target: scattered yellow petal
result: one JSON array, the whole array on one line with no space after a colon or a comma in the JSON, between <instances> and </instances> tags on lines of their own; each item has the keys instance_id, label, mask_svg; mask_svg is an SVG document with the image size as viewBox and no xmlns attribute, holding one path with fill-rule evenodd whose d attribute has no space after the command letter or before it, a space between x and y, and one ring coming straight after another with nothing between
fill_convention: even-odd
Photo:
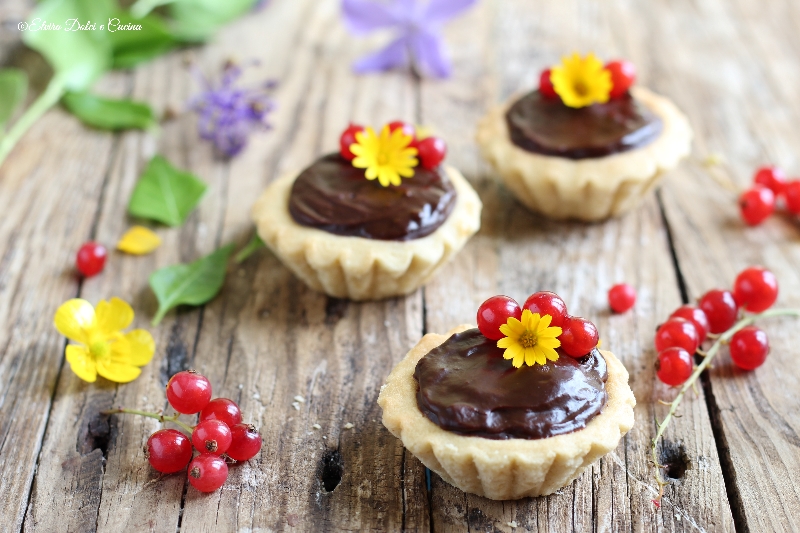
<instances>
[{"instance_id":1,"label":"scattered yellow petal","mask_svg":"<svg viewBox=\"0 0 800 533\"><path fill-rule=\"evenodd\" d=\"M123 252L135 255L145 255L150 253L157 249L161 243L160 237L154 231L142 226L133 226L124 234L117 244L117 249Z\"/></svg>"}]
</instances>

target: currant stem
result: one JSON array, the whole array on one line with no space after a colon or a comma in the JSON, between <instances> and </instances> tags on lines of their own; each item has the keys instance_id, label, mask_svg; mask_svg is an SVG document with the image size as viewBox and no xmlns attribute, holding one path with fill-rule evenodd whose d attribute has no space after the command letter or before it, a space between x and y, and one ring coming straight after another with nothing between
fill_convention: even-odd
<instances>
[{"instance_id":1,"label":"currant stem","mask_svg":"<svg viewBox=\"0 0 800 533\"><path fill-rule=\"evenodd\" d=\"M661 477L661 469L665 467L658 462L658 443L664 433L669 422L675 414L687 390L695 385L698 378L710 365L722 345L727 343L738 331L760 319L781 316L791 316L800 317L800 309L776 309L758 314L748 316L740 320L728 330L718 336L713 345L709 348L700 364L696 367L689 379L684 383L675 399L671 402L669 411L665 418L659 423L656 435L652 442L652 462L656 465L655 478L659 488L659 494L654 501L657 505L663 495L663 487L668 483Z\"/></svg>"},{"instance_id":2,"label":"currant stem","mask_svg":"<svg viewBox=\"0 0 800 533\"><path fill-rule=\"evenodd\" d=\"M120 408L104 411L101 412L106 415L117 414L130 414L148 417L158 420L163 423L166 422L171 422L179 426L191 434L193 432L194 428L183 422L178 419L179 413L172 416L164 416L163 413L149 412L139 410L124 408L120 407Z\"/></svg>"}]
</instances>

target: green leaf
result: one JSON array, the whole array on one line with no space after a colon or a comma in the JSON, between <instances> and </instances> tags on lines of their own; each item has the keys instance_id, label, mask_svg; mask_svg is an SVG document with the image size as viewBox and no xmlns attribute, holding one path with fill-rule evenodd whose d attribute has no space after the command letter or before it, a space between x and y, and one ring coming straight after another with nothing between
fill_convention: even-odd
<instances>
[{"instance_id":1,"label":"green leaf","mask_svg":"<svg viewBox=\"0 0 800 533\"><path fill-rule=\"evenodd\" d=\"M182 224L206 191L207 185L192 174L180 171L170 165L168 161L161 156L155 156L151 161L134 189L129 205L128 210L131 215L153 220L172 226L178 226Z\"/></svg>"},{"instance_id":2,"label":"green leaf","mask_svg":"<svg viewBox=\"0 0 800 533\"><path fill-rule=\"evenodd\" d=\"M192 42L203 41L209 38L222 26L249 11L257 0L174 0L169 6L171 16L174 20L173 33L180 39Z\"/></svg>"},{"instance_id":3,"label":"green leaf","mask_svg":"<svg viewBox=\"0 0 800 533\"><path fill-rule=\"evenodd\" d=\"M167 312L178 305L201 305L209 301L217 295L224 282L228 260L233 250L234 245L230 244L192 263L172 266L159 269L150 276L149 282L159 302L159 308L152 322L154 326L159 324Z\"/></svg>"},{"instance_id":4,"label":"green leaf","mask_svg":"<svg viewBox=\"0 0 800 533\"><path fill-rule=\"evenodd\" d=\"M126 12L120 12L109 21L108 34L112 48L114 68L131 68L142 62L147 61L165 53L178 44L178 40L173 36L163 19L156 15L149 15L142 18L135 18ZM136 30L125 30L126 25L135 25L141 28Z\"/></svg>"},{"instance_id":5,"label":"green leaf","mask_svg":"<svg viewBox=\"0 0 800 533\"><path fill-rule=\"evenodd\" d=\"M156 125L157 121L152 110L147 104L126 99L109 99L96 96L86 92L67 92L62 99L62 102L67 109L87 125L106 130L137 129L147 129Z\"/></svg>"},{"instance_id":6,"label":"green leaf","mask_svg":"<svg viewBox=\"0 0 800 533\"><path fill-rule=\"evenodd\" d=\"M112 63L112 48L107 37L108 33L99 29L100 24L106 24L108 19L117 10L114 0L45 0L40 2L27 22L27 28L23 33L23 40L26 45L42 54L54 69L54 81L67 90L80 91L87 89ZM97 30L78 30L75 20L82 24L97 23ZM44 23L60 26L60 29L43 29Z\"/></svg>"},{"instance_id":7,"label":"green leaf","mask_svg":"<svg viewBox=\"0 0 800 533\"><path fill-rule=\"evenodd\" d=\"M258 234L259 233L255 233L249 242L235 255L234 260L238 264L243 262L247 259L254 253L265 246L265 244Z\"/></svg>"},{"instance_id":8,"label":"green leaf","mask_svg":"<svg viewBox=\"0 0 800 533\"><path fill-rule=\"evenodd\" d=\"M21 70L13 68L7 68L5 69L0 69L0 130L23 102L27 93L28 84L26 74Z\"/></svg>"}]
</instances>

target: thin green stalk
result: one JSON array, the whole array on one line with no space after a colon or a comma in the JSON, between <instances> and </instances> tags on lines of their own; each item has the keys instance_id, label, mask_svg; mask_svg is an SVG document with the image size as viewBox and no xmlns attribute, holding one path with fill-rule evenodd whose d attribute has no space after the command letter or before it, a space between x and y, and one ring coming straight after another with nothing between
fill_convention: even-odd
<instances>
[{"instance_id":1,"label":"thin green stalk","mask_svg":"<svg viewBox=\"0 0 800 533\"><path fill-rule=\"evenodd\" d=\"M55 76L50 82L45 90L31 105L14 124L4 136L0 138L0 166L18 141L27 131L45 112L56 104L66 92L63 83Z\"/></svg>"},{"instance_id":2,"label":"thin green stalk","mask_svg":"<svg viewBox=\"0 0 800 533\"><path fill-rule=\"evenodd\" d=\"M143 416L159 420L161 422L171 422L179 426L185 430L190 434L193 432L194 428L186 424L178 419L179 413L172 416L165 416L161 413L148 412L139 410L124 408L120 407L120 408L104 411L101 413L106 415L117 414L131 414Z\"/></svg>"},{"instance_id":3,"label":"thin green stalk","mask_svg":"<svg viewBox=\"0 0 800 533\"><path fill-rule=\"evenodd\" d=\"M735 333L761 319L778 316L793 316L800 317L800 309L776 309L759 314L747 316L739 321L727 331L719 335L712 346L705 354L704 358L681 388L675 399L671 402L668 414L658 425L658 429L655 437L652 442L652 460L656 468L655 477L660 492L654 501L657 505L663 495L663 487L668 483L661 478L661 469L665 467L658 462L658 442L662 437L670 420L675 414L687 390L694 385L699 377L709 366L723 344L727 343Z\"/></svg>"}]
</instances>

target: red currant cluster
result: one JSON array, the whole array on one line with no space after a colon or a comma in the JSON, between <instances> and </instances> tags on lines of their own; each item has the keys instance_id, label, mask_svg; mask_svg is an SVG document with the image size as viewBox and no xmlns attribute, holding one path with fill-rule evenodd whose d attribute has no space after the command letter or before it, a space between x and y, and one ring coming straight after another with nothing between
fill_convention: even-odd
<instances>
[{"instance_id":1,"label":"red currant cluster","mask_svg":"<svg viewBox=\"0 0 800 533\"><path fill-rule=\"evenodd\" d=\"M423 168L430 170L434 169L439 166L446 156L447 146L444 140L438 137L433 136L429 136L422 138L418 138L418 133L413 125L402 121L394 121L387 124L391 132L400 128L404 133L413 138L410 146L417 149L420 163ZM355 156L350 150L350 146L356 142L355 134L364 130L363 126L351 123L347 129L340 135L340 152L343 157L348 160L353 160Z\"/></svg>"},{"instance_id":2,"label":"red currant cluster","mask_svg":"<svg viewBox=\"0 0 800 533\"><path fill-rule=\"evenodd\" d=\"M765 166L758 169L755 174L753 186L740 195L739 204L742 218L749 225L758 225L775 212L777 202L782 198L786 208L791 214L800 215L800 179L787 180L785 173L780 168L773 166Z\"/></svg>"},{"instance_id":3,"label":"red currant cluster","mask_svg":"<svg viewBox=\"0 0 800 533\"><path fill-rule=\"evenodd\" d=\"M741 310L756 313L763 312L772 306L778 295L778 283L773 273L761 267L749 267L738 274L733 290L713 289L702 296L697 306L685 305L677 309L666 322L659 326L655 335L655 345L658 355L656 366L658 378L667 385L676 386L683 384L693 373L693 355L707 338L708 334L721 334L733 327ZM744 370L752 370L763 364L769 351L769 344L765 332L753 326L747 326L736 332L731 338L730 353L733 363Z\"/></svg>"},{"instance_id":4,"label":"red currant cluster","mask_svg":"<svg viewBox=\"0 0 800 533\"><path fill-rule=\"evenodd\" d=\"M611 99L618 98L626 94L635 81L636 77L636 68L632 62L625 60L616 60L606 63L605 68L610 73L612 82L612 88L609 95ZM551 98L559 98L551 81L551 69L545 69L540 76L539 91L544 97Z\"/></svg>"},{"instance_id":5,"label":"red currant cluster","mask_svg":"<svg viewBox=\"0 0 800 533\"><path fill-rule=\"evenodd\" d=\"M228 472L227 458L234 461L247 461L260 451L262 443L261 436L254 426L242 423L240 407L230 399L222 398L211 399L212 389L209 380L193 370L178 372L167 382L166 393L168 402L180 414L199 414L198 424L192 428L177 420L178 416L167 417L157 413L150 413L122 408L108 412L136 414L173 422L191 432L191 439L176 429L162 429L152 434L147 441L146 454L149 462L153 468L162 473L174 473L182 470L188 466L188 481L200 492L213 492L222 486L227 478ZM200 453L193 459L193 447Z\"/></svg>"},{"instance_id":6,"label":"red currant cluster","mask_svg":"<svg viewBox=\"0 0 800 533\"><path fill-rule=\"evenodd\" d=\"M91 241L82 245L77 254L76 259L76 267L81 274L86 277L91 277L98 274L103 270L107 256L107 249L101 244Z\"/></svg>"},{"instance_id":7,"label":"red currant cluster","mask_svg":"<svg viewBox=\"0 0 800 533\"><path fill-rule=\"evenodd\" d=\"M568 314L566 304L557 294L547 291L541 291L530 295L522 307L512 298L500 295L489 298L479 307L477 314L477 322L480 332L489 339L494 340L502 339L505 335L498 329L512 317L520 320L524 308L541 316L548 315L552 316L551 327L562 327L562 334L558 337L561 342L561 349L571 357L579 358L586 355L597 346L599 337L596 326L592 322L580 317L575 317Z\"/></svg>"}]
</instances>

